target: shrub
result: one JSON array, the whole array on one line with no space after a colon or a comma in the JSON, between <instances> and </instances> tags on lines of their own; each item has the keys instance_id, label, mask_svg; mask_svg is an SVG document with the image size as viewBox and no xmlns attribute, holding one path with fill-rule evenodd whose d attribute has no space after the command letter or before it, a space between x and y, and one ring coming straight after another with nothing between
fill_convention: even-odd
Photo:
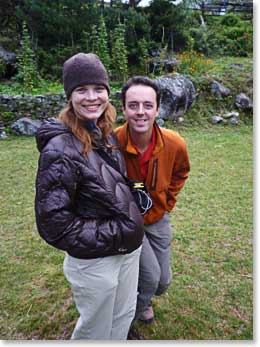
<instances>
[{"instance_id":1,"label":"shrub","mask_svg":"<svg viewBox=\"0 0 260 347\"><path fill-rule=\"evenodd\" d=\"M14 79L14 80L19 82L24 86L25 91L32 91L39 83L39 76L37 71L36 60L34 52L31 46L30 38L27 27L25 22L23 22L22 31L22 37L20 50L17 57L17 64L18 72Z\"/></svg>"},{"instance_id":2,"label":"shrub","mask_svg":"<svg viewBox=\"0 0 260 347\"><path fill-rule=\"evenodd\" d=\"M1 56L0 59L0 78L3 77L6 71L6 64L3 58Z\"/></svg>"},{"instance_id":3,"label":"shrub","mask_svg":"<svg viewBox=\"0 0 260 347\"><path fill-rule=\"evenodd\" d=\"M183 74L193 75L194 76L198 76L203 75L203 74L208 72L209 68L211 67L213 63L211 59L207 59L202 53L196 52L193 50L185 52L176 55L178 62L176 69L176 72Z\"/></svg>"}]
</instances>

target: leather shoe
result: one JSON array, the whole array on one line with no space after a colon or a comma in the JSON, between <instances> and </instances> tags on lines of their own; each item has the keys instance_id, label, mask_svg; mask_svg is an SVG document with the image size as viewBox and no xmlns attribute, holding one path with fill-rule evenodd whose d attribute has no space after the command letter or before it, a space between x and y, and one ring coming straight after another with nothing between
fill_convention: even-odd
<instances>
[{"instance_id":1,"label":"leather shoe","mask_svg":"<svg viewBox=\"0 0 260 347\"><path fill-rule=\"evenodd\" d=\"M138 332L138 330L132 326L129 331L128 333L127 340L145 340L144 336Z\"/></svg>"},{"instance_id":2,"label":"leather shoe","mask_svg":"<svg viewBox=\"0 0 260 347\"><path fill-rule=\"evenodd\" d=\"M139 322L140 321L145 324L151 324L154 320L154 314L153 309L151 304L150 304L141 315L139 318Z\"/></svg>"}]
</instances>

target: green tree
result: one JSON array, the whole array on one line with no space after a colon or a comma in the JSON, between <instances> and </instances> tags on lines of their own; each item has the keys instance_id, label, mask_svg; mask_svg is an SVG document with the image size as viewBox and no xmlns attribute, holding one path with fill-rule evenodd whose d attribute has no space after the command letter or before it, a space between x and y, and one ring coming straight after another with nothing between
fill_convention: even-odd
<instances>
[{"instance_id":1,"label":"green tree","mask_svg":"<svg viewBox=\"0 0 260 347\"><path fill-rule=\"evenodd\" d=\"M140 73L146 75L148 74L149 60L148 62L149 57L148 50L148 43L145 38L142 38L142 39L138 41L138 46L139 54L138 54L140 69Z\"/></svg>"},{"instance_id":2,"label":"green tree","mask_svg":"<svg viewBox=\"0 0 260 347\"><path fill-rule=\"evenodd\" d=\"M17 7L17 15L21 20L25 20L29 24L30 32L33 33L34 39L39 41L42 48L46 49L57 46L65 45L73 47L81 40L83 30L90 31L92 26L97 23L100 13L100 3L96 0L61 0L57 1L45 0L22 0Z\"/></svg>"},{"instance_id":3,"label":"green tree","mask_svg":"<svg viewBox=\"0 0 260 347\"><path fill-rule=\"evenodd\" d=\"M126 80L128 74L127 61L127 50L125 42L125 25L121 23L119 23L115 29L111 36L112 40L111 42L112 44L112 54L113 76L118 80Z\"/></svg>"},{"instance_id":4,"label":"green tree","mask_svg":"<svg viewBox=\"0 0 260 347\"><path fill-rule=\"evenodd\" d=\"M110 67L111 63L108 46L108 37L105 23L103 15L101 15L100 18L98 34L97 41L97 55L98 55L108 71L110 71Z\"/></svg>"},{"instance_id":5,"label":"green tree","mask_svg":"<svg viewBox=\"0 0 260 347\"><path fill-rule=\"evenodd\" d=\"M33 90L39 83L39 76L37 70L36 60L34 52L31 47L31 43L29 33L25 22L23 22L22 29L22 34L21 45L20 50L17 56L17 66L18 72L16 76L15 75L15 80L20 82L24 86L25 90L29 92Z\"/></svg>"},{"instance_id":6,"label":"green tree","mask_svg":"<svg viewBox=\"0 0 260 347\"><path fill-rule=\"evenodd\" d=\"M152 0L152 1L147 11L149 15L149 20L151 28L151 39L160 44L161 49L167 45L169 50L173 52L182 49L186 46L186 39L185 30L187 30L190 13L187 9L185 1L182 2L177 5L170 0Z\"/></svg>"}]
</instances>

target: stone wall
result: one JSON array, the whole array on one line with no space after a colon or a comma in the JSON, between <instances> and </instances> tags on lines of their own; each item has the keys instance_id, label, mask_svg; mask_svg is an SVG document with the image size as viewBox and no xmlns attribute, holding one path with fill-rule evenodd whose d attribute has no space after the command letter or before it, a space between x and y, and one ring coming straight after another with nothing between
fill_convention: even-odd
<instances>
[{"instance_id":1,"label":"stone wall","mask_svg":"<svg viewBox=\"0 0 260 347\"><path fill-rule=\"evenodd\" d=\"M13 122L23 117L29 117L29 118L42 120L51 117L56 116L65 105L66 103L66 97L64 93L58 94L50 94L33 96L19 95L12 95L0 94L0 118L5 126L9 126Z\"/></svg>"},{"instance_id":2,"label":"stone wall","mask_svg":"<svg viewBox=\"0 0 260 347\"><path fill-rule=\"evenodd\" d=\"M66 97L64 93L58 94L49 94L33 96L0 94L0 121L2 121L5 126L9 126L18 119L26 117L32 119L36 119L41 121L47 118L56 116L65 105L66 103ZM196 93L195 89L191 81L185 77L179 74L175 74L170 77L162 77L155 80L161 90L162 94L159 118L174 120L188 112L195 99ZM118 115L118 120L120 121L121 106L120 97L120 92L115 92L110 94L111 103L116 107Z\"/></svg>"}]
</instances>

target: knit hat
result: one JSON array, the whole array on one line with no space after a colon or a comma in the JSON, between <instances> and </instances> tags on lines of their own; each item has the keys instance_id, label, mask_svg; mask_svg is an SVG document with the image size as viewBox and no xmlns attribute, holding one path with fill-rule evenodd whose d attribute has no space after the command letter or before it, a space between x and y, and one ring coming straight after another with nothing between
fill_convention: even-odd
<instances>
[{"instance_id":1,"label":"knit hat","mask_svg":"<svg viewBox=\"0 0 260 347\"><path fill-rule=\"evenodd\" d=\"M96 84L105 86L109 95L110 89L108 81L108 75L106 70L104 66L100 60L98 56L92 53L84 54L86 53L79 53L66 60L63 66L63 79L64 89L68 100L73 90L79 86L89 84Z\"/></svg>"}]
</instances>

